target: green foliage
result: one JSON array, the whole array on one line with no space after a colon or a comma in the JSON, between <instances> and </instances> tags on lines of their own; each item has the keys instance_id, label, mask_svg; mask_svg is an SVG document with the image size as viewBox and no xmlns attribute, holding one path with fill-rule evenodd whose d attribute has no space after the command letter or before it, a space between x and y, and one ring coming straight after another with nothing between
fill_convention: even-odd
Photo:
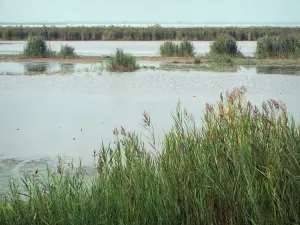
<instances>
[{"instance_id":1,"label":"green foliage","mask_svg":"<svg viewBox=\"0 0 300 225\"><path fill-rule=\"evenodd\" d=\"M300 27L208 27L170 28L158 26L141 27L119 26L111 26L107 27L103 26L87 27L57 27L53 26L33 27L16 26L0 27L0 37L4 40L25 40L30 36L40 35L47 40L187 40L201 40L210 41L214 40L221 35L227 35L237 40L245 41L246 40L250 41L257 40L267 35L272 36L279 36L285 34L289 34L293 33L298 34L300 33Z\"/></svg>"},{"instance_id":2,"label":"green foliage","mask_svg":"<svg viewBox=\"0 0 300 225\"><path fill-rule=\"evenodd\" d=\"M213 63L226 64L233 64L234 62L232 58L232 57L229 56L224 54L222 55L221 55L215 54L217 55L213 55L212 54L211 59Z\"/></svg>"},{"instance_id":3,"label":"green foliage","mask_svg":"<svg viewBox=\"0 0 300 225\"><path fill-rule=\"evenodd\" d=\"M237 56L242 54L239 51L238 46L236 40L228 36L221 35L223 36L220 36L214 41L210 44L210 54L213 55L224 55Z\"/></svg>"},{"instance_id":4,"label":"green foliage","mask_svg":"<svg viewBox=\"0 0 300 225\"><path fill-rule=\"evenodd\" d=\"M221 95L216 107L207 103L201 127L195 124L194 116L185 110L181 110L180 103L173 115L174 123L173 128L165 134L160 154L151 155L146 152L144 145L137 134L128 132L122 127L120 132L115 128L116 142L114 146L102 146L100 152L94 154L99 175L92 181L88 181L81 170L68 171L63 169L58 173L48 172L46 178L27 177L23 179L24 185L23 189L12 183L9 198L0 205L0 224L55 224L59 225L80 224L221 224L244 224L299 224L300 200L300 126L294 122L293 118L288 117L288 112L283 104L274 100L267 101L259 108L244 99L245 89L239 88ZM150 116L144 112L143 123L149 133L150 145L156 150L156 144Z\"/></svg>"},{"instance_id":5,"label":"green foliage","mask_svg":"<svg viewBox=\"0 0 300 225\"><path fill-rule=\"evenodd\" d=\"M24 57L37 58L53 57L55 56L55 52L53 52L47 44L45 40L44 40L40 37L36 37L28 40L27 43L24 48L23 53Z\"/></svg>"},{"instance_id":6,"label":"green foliage","mask_svg":"<svg viewBox=\"0 0 300 225\"><path fill-rule=\"evenodd\" d=\"M195 54L194 45L189 41L184 41L177 44L169 41L165 42L160 46L160 55L164 57L175 57L173 56L180 57L193 57Z\"/></svg>"},{"instance_id":7,"label":"green foliage","mask_svg":"<svg viewBox=\"0 0 300 225\"><path fill-rule=\"evenodd\" d=\"M66 58L72 58L76 57L75 48L67 44L65 45L61 45L61 48L59 54L58 52L59 57Z\"/></svg>"},{"instance_id":8,"label":"green foliage","mask_svg":"<svg viewBox=\"0 0 300 225\"><path fill-rule=\"evenodd\" d=\"M199 57L195 57L193 60L193 63L196 64L200 64L201 63L201 59Z\"/></svg>"},{"instance_id":9,"label":"green foliage","mask_svg":"<svg viewBox=\"0 0 300 225\"><path fill-rule=\"evenodd\" d=\"M280 58L299 57L300 55L300 37L298 36L293 35L290 35L286 36L274 37L267 36L258 40L257 45L256 52L256 56L263 58Z\"/></svg>"},{"instance_id":10,"label":"green foliage","mask_svg":"<svg viewBox=\"0 0 300 225\"><path fill-rule=\"evenodd\" d=\"M125 52L121 49L117 49L116 53L109 58L108 61L107 69L110 71L119 71L126 72L133 71L139 68L138 63L137 65L136 59L133 55L124 53Z\"/></svg>"}]
</instances>

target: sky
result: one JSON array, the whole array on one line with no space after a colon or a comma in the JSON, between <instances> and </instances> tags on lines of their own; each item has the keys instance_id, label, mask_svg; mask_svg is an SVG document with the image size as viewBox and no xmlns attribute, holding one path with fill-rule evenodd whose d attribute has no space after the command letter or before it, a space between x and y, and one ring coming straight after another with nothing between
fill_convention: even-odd
<instances>
[{"instance_id":1,"label":"sky","mask_svg":"<svg viewBox=\"0 0 300 225\"><path fill-rule=\"evenodd\" d=\"M0 22L9 22L13 23L22 22L68 22L72 21L109 22L147 22L145 21L160 23L164 22L175 23L179 22L208 23L222 23L241 24L245 23L256 24L271 24L275 23L300 25L300 15L299 11L300 5L300 0L183 0L84 0L0 0Z\"/></svg>"}]
</instances>

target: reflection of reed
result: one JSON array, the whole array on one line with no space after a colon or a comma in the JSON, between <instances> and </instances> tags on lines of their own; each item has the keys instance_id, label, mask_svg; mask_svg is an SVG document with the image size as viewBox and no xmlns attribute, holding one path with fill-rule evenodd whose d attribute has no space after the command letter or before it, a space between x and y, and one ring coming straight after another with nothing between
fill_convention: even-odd
<instances>
[{"instance_id":1,"label":"reflection of reed","mask_svg":"<svg viewBox=\"0 0 300 225\"><path fill-rule=\"evenodd\" d=\"M48 71L49 69L49 64L47 63L25 63L24 65L24 69L25 73L32 72L37 72L44 73Z\"/></svg>"},{"instance_id":2,"label":"reflection of reed","mask_svg":"<svg viewBox=\"0 0 300 225\"><path fill-rule=\"evenodd\" d=\"M274 74L291 75L300 75L300 67L298 66L256 66L256 73L259 74Z\"/></svg>"},{"instance_id":3,"label":"reflection of reed","mask_svg":"<svg viewBox=\"0 0 300 225\"><path fill-rule=\"evenodd\" d=\"M71 63L62 63L60 64L61 72L69 72L74 71L75 65Z\"/></svg>"}]
</instances>

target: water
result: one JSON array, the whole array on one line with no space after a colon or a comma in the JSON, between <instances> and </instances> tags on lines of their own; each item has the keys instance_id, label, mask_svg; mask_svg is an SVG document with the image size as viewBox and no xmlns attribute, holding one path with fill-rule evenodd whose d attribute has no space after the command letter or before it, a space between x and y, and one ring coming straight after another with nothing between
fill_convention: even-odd
<instances>
[{"instance_id":1,"label":"water","mask_svg":"<svg viewBox=\"0 0 300 225\"><path fill-rule=\"evenodd\" d=\"M125 52L130 53L136 56L159 56L159 46L165 41L48 41L48 43L52 48L53 50L58 51L60 50L60 46L67 44L74 46L77 54L87 56L104 56L113 54L117 48L122 48ZM0 54L20 54L23 50L26 43L25 41L0 41ZM238 41L238 44L242 53L246 56L253 56L256 46L256 41ZM210 41L194 41L195 50L198 55L202 55L209 52Z\"/></svg>"},{"instance_id":2,"label":"water","mask_svg":"<svg viewBox=\"0 0 300 225\"><path fill-rule=\"evenodd\" d=\"M215 103L221 92L244 85L248 89L247 96L253 103L259 104L264 100L272 98L285 102L290 112L299 122L300 118L299 94L300 90L300 77L287 75L258 75L255 67L246 68L242 67L238 72L226 73L192 71L188 72L152 70L141 70L131 73L109 73L104 71L101 75L91 72L76 72L72 75L66 76L47 75L31 76L0 76L0 184L0 191L8 187L9 176L19 176L27 171L34 173L35 168L45 169L46 162L55 167L58 155L66 156L68 160L82 158L84 165L92 166L93 160L92 154L94 149L99 149L102 140L107 143L115 141L111 131L116 127L124 126L129 131L145 132L141 125L144 110L149 112L159 141L165 131L169 130L172 124L171 112L174 112L177 103L180 98L183 108L194 114L198 124L206 103Z\"/></svg>"},{"instance_id":3,"label":"water","mask_svg":"<svg viewBox=\"0 0 300 225\"><path fill-rule=\"evenodd\" d=\"M28 74L34 73L32 74L39 73L39 74L46 73L64 73L69 71L84 70L82 69L90 68L90 65L78 63L58 62L0 62L0 75L19 74L29 73Z\"/></svg>"}]
</instances>

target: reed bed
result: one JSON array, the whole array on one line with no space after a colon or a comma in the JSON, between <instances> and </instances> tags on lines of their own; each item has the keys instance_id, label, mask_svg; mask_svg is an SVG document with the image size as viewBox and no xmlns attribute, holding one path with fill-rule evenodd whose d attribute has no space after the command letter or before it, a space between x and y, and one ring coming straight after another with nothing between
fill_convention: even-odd
<instances>
[{"instance_id":1,"label":"reed bed","mask_svg":"<svg viewBox=\"0 0 300 225\"><path fill-rule=\"evenodd\" d=\"M220 27L204 27L182 28L166 28L159 26L138 27L122 26L112 26L106 27L102 26L94 27L61 27L49 26L37 27L15 26L10 26L6 27L2 26L0 29L0 40L26 40L30 37L39 35L43 37L47 40L130 40L141 41L164 40L204 40L209 41L214 40L221 35L227 35L239 41L253 41L266 36L266 35L273 36L279 36L285 34L300 34L300 27Z\"/></svg>"},{"instance_id":2,"label":"reed bed","mask_svg":"<svg viewBox=\"0 0 300 225\"><path fill-rule=\"evenodd\" d=\"M11 183L11 190L7 199L0 204L0 224L64 224L212 224L300 224L300 218L300 165L300 126L290 117L284 104L271 99L258 107L245 100L245 88L243 87L221 95L216 105L206 104L202 125L197 125L193 116L186 109L182 110L179 103L173 116L174 124L172 129L166 133L160 151L154 137L154 131L149 114L145 112L143 116L143 125L148 132L149 144L158 153L151 155L146 149L138 134L126 131L122 126L119 131L116 127L113 132L116 137L116 145L102 146L101 151L94 153L98 174L92 182L85 182L80 169L70 173L59 168L57 173L49 172L46 178L29 178L23 179L25 189L21 189L15 183Z\"/></svg>"},{"instance_id":3,"label":"reed bed","mask_svg":"<svg viewBox=\"0 0 300 225\"><path fill-rule=\"evenodd\" d=\"M116 53L109 58L108 61L107 70L112 71L125 72L129 72L137 70L139 67L139 66L136 61L136 59L133 55L125 53L124 52L122 49L117 49Z\"/></svg>"},{"instance_id":4,"label":"reed bed","mask_svg":"<svg viewBox=\"0 0 300 225\"><path fill-rule=\"evenodd\" d=\"M185 41L178 43L174 43L169 41L165 41L160 47L159 52L160 50L160 55L164 57L194 57L195 55L195 48L193 44L189 41Z\"/></svg>"},{"instance_id":5,"label":"reed bed","mask_svg":"<svg viewBox=\"0 0 300 225\"><path fill-rule=\"evenodd\" d=\"M72 58L76 57L75 48L67 44L65 45L61 45L61 48L58 54L59 57L64 58Z\"/></svg>"},{"instance_id":6,"label":"reed bed","mask_svg":"<svg viewBox=\"0 0 300 225\"><path fill-rule=\"evenodd\" d=\"M55 55L55 54L47 44L45 40L44 41L42 37L33 37L35 38L30 38L24 48L23 52L23 56L30 58L41 58L54 57Z\"/></svg>"},{"instance_id":7,"label":"reed bed","mask_svg":"<svg viewBox=\"0 0 300 225\"><path fill-rule=\"evenodd\" d=\"M61 50L57 53L50 48L50 47L43 38L44 37L37 36L39 37L30 38L27 42L24 48L23 53L22 55L27 58L52 58L56 57L61 58L72 58L76 57L75 48L67 44L65 45L61 45Z\"/></svg>"},{"instance_id":8,"label":"reed bed","mask_svg":"<svg viewBox=\"0 0 300 225\"><path fill-rule=\"evenodd\" d=\"M258 40L257 44L256 53L255 53L257 57L266 58L295 58L300 56L300 36L292 35L287 35L289 36L285 36L273 37L267 36Z\"/></svg>"},{"instance_id":9,"label":"reed bed","mask_svg":"<svg viewBox=\"0 0 300 225\"><path fill-rule=\"evenodd\" d=\"M239 49L236 40L229 36L218 36L215 41L211 42L210 47L210 55L221 55L238 56L242 56L242 54Z\"/></svg>"}]
</instances>

